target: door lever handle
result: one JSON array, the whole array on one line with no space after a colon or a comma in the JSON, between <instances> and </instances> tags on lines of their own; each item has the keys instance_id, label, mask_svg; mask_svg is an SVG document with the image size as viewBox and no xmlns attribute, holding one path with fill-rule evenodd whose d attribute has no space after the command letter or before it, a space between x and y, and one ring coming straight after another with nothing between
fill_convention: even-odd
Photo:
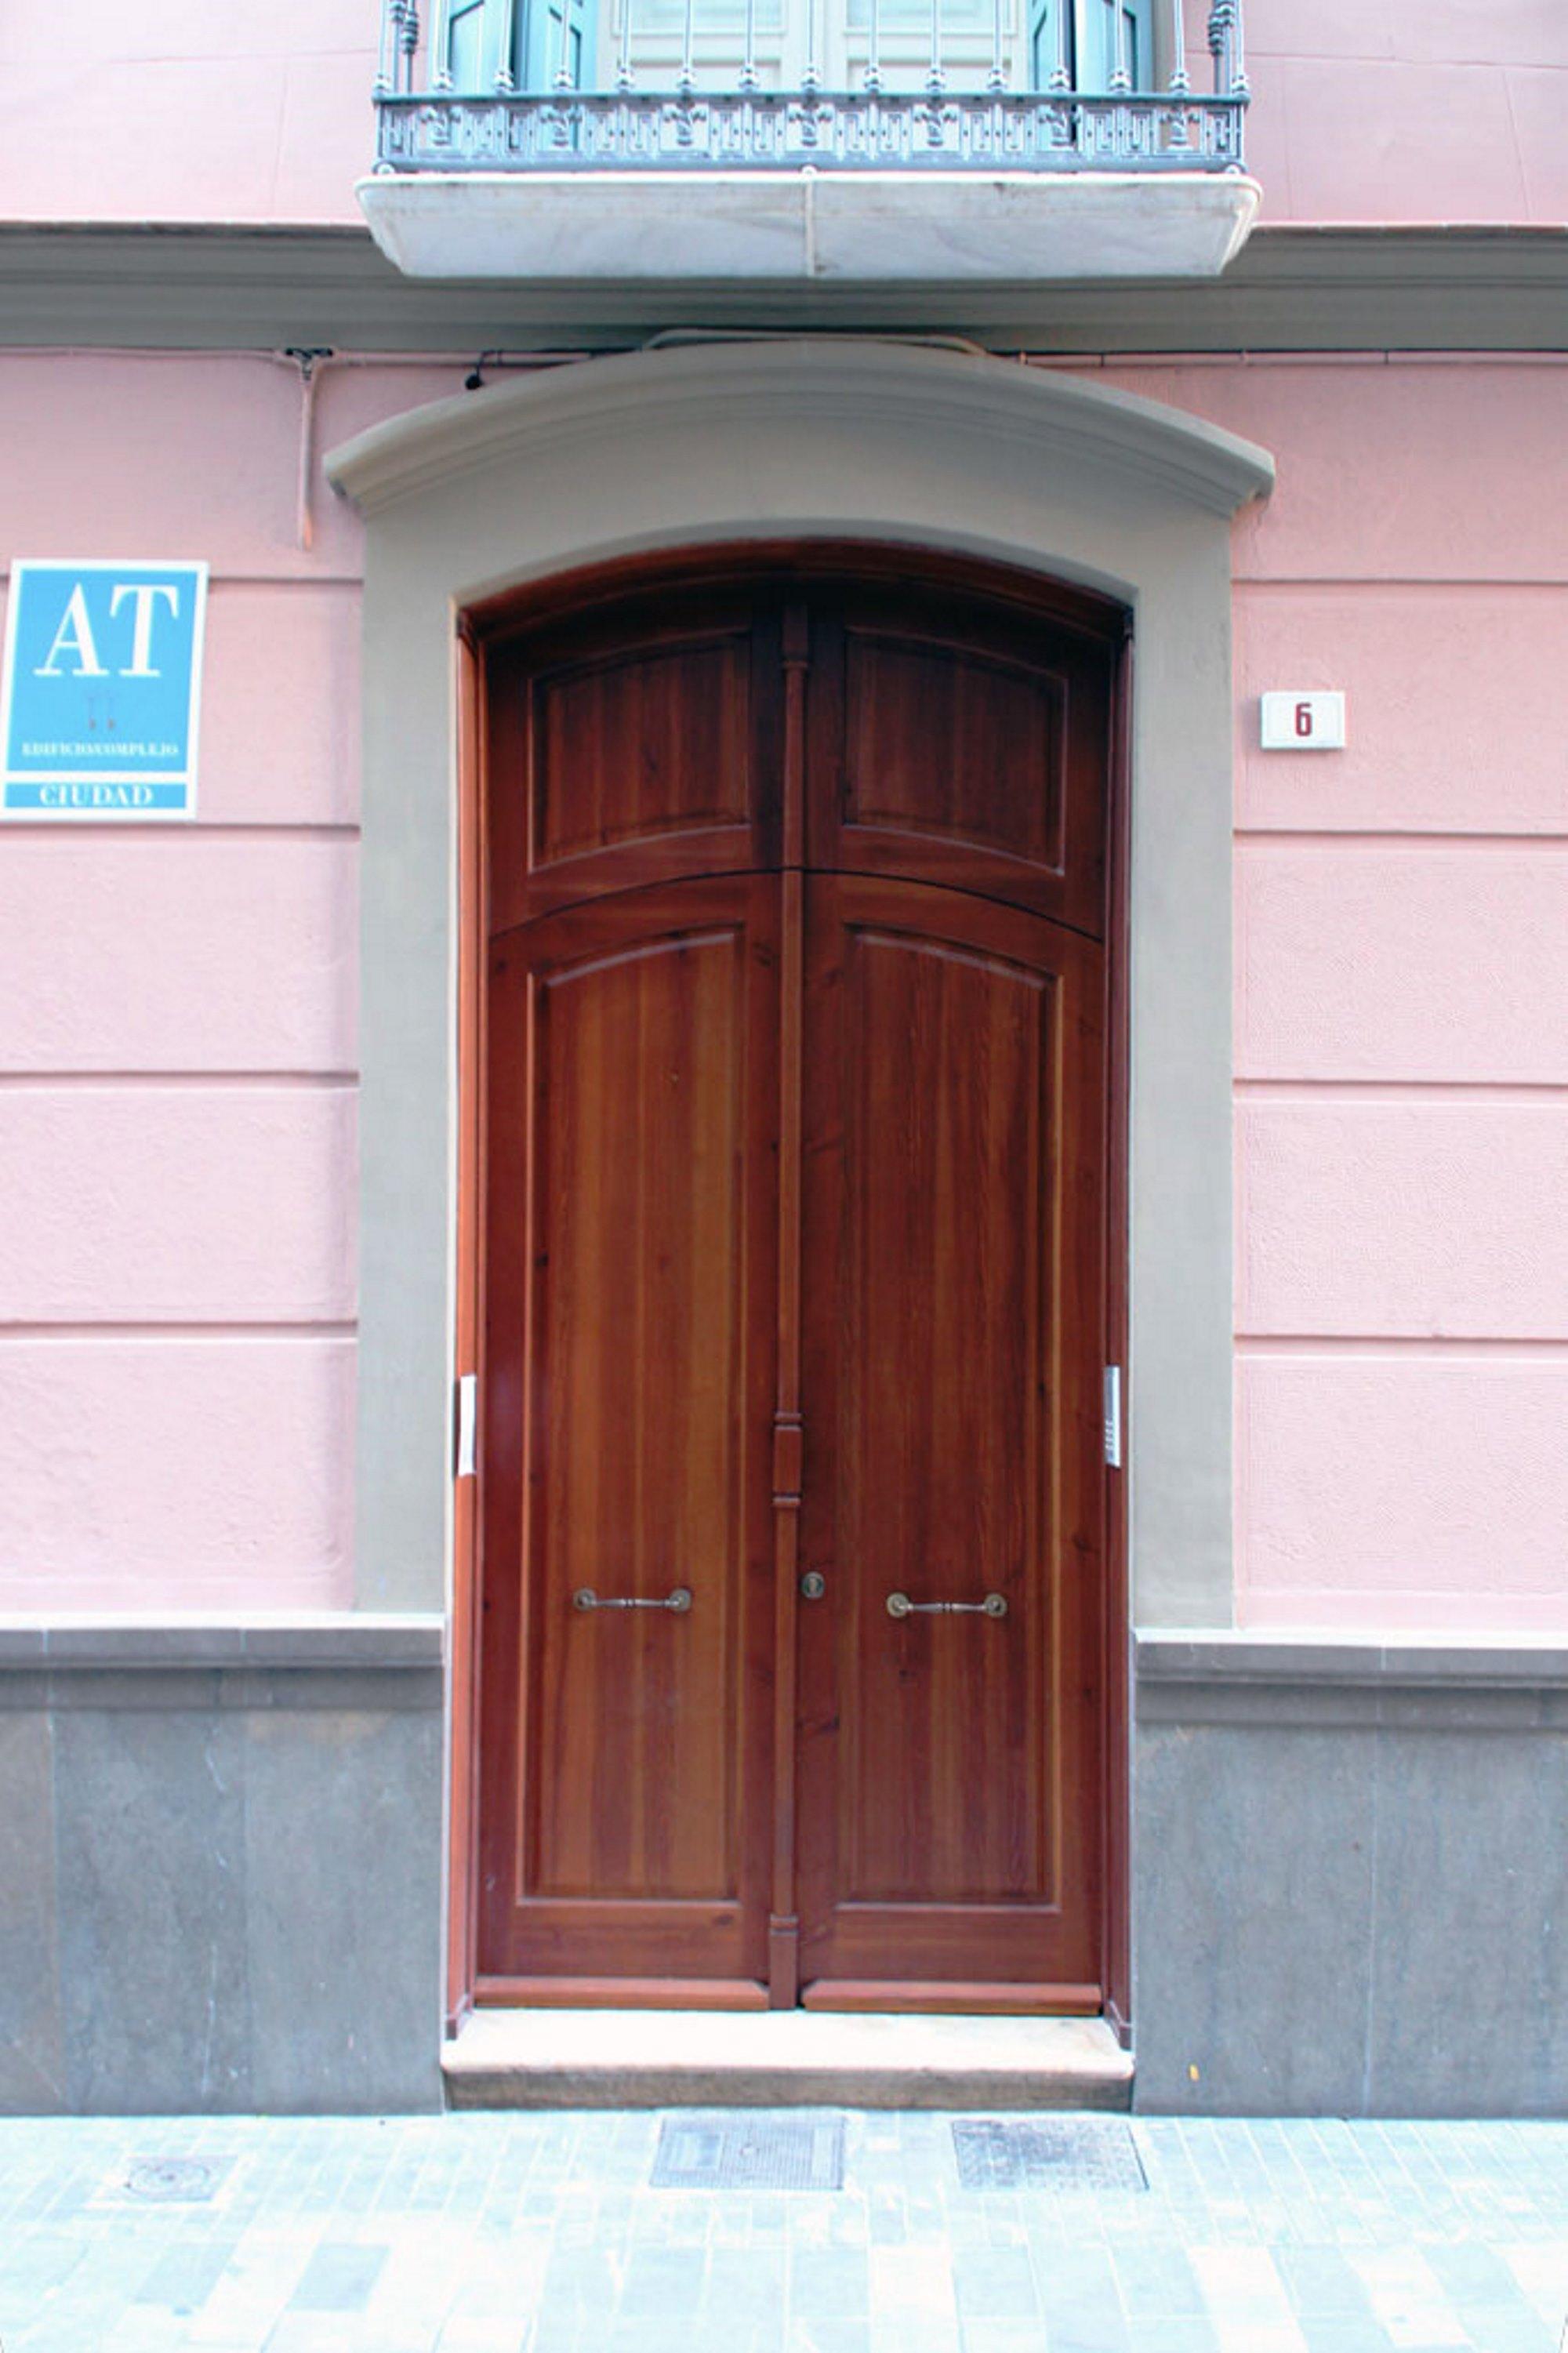
<instances>
[{"instance_id":1,"label":"door lever handle","mask_svg":"<svg viewBox=\"0 0 1568 2353\"><path fill-rule=\"evenodd\" d=\"M578 1611L658 1609L681 1614L691 1611L693 1598L690 1589L679 1585L665 1598L639 1597L599 1597L594 1588L585 1587L575 1589L572 1598L574 1609Z\"/></svg>"},{"instance_id":2,"label":"door lever handle","mask_svg":"<svg viewBox=\"0 0 1568 2353\"><path fill-rule=\"evenodd\" d=\"M888 1594L886 1604L888 1614L896 1620L902 1620L912 1614L981 1614L992 1619L1003 1619L1008 1614L1008 1602L1001 1592L989 1592L981 1602L942 1600L921 1603L916 1602L900 1590Z\"/></svg>"}]
</instances>

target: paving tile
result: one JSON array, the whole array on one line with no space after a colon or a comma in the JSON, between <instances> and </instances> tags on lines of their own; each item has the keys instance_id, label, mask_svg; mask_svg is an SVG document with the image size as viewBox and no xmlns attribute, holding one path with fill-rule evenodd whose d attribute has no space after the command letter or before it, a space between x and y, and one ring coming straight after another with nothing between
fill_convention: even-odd
<instances>
[{"instance_id":1,"label":"paving tile","mask_svg":"<svg viewBox=\"0 0 1568 2353\"><path fill-rule=\"evenodd\" d=\"M727 2340L721 2327L700 2327L689 2322L667 2322L638 2316L616 2321L604 2333L600 2340L605 2353L725 2353Z\"/></svg>"},{"instance_id":2,"label":"paving tile","mask_svg":"<svg viewBox=\"0 0 1568 2353\"><path fill-rule=\"evenodd\" d=\"M1120 2250L1114 2259L1115 2282L1128 2316L1134 2320L1154 2320L1184 2316L1202 2316L1205 2302L1191 2264L1178 2249L1157 2254L1140 2248Z\"/></svg>"},{"instance_id":3,"label":"paving tile","mask_svg":"<svg viewBox=\"0 0 1568 2353\"><path fill-rule=\"evenodd\" d=\"M363 2329L353 2316L305 2313L286 2313L258 2344L268 2353L374 2353Z\"/></svg>"},{"instance_id":4,"label":"paving tile","mask_svg":"<svg viewBox=\"0 0 1568 2353\"><path fill-rule=\"evenodd\" d=\"M930 2320L873 2316L870 2327L870 2353L963 2353L957 2319Z\"/></svg>"},{"instance_id":5,"label":"paving tile","mask_svg":"<svg viewBox=\"0 0 1568 2353\"><path fill-rule=\"evenodd\" d=\"M1544 2318L1562 2317L1568 2293L1568 2246L1559 2239L1537 2243L1515 2242L1511 2234L1496 2248L1529 2304Z\"/></svg>"},{"instance_id":6,"label":"paving tile","mask_svg":"<svg viewBox=\"0 0 1568 2353\"><path fill-rule=\"evenodd\" d=\"M1047 2341L1038 2317L1027 2320L1016 2318L967 2320L961 2318L959 2331L962 2353L1042 2353Z\"/></svg>"},{"instance_id":7,"label":"paving tile","mask_svg":"<svg viewBox=\"0 0 1568 2353\"><path fill-rule=\"evenodd\" d=\"M1121 2311L1112 2260L1105 2251L1087 2246L1058 2245L1041 2250L1037 2242L1033 2257L1033 2265L1043 2307L1049 2313L1063 2306L1100 2304L1112 2312Z\"/></svg>"},{"instance_id":8,"label":"paving tile","mask_svg":"<svg viewBox=\"0 0 1568 2353\"><path fill-rule=\"evenodd\" d=\"M1391 2339L1369 2312L1342 2311L1302 2317L1302 2331L1310 2353L1390 2353Z\"/></svg>"},{"instance_id":9,"label":"paving tile","mask_svg":"<svg viewBox=\"0 0 1568 2353\"><path fill-rule=\"evenodd\" d=\"M43 2232L29 2239L21 2238L14 2223L7 2227L6 2236L9 2241L4 2263L0 2265L0 2314L14 2303L23 2307L60 2286L83 2262L87 2250L79 2232L68 2238Z\"/></svg>"},{"instance_id":10,"label":"paving tile","mask_svg":"<svg viewBox=\"0 0 1568 2353\"><path fill-rule=\"evenodd\" d=\"M1340 2316L1366 2317L1372 2311L1367 2287L1352 2259L1335 2246L1291 2246L1275 2249L1274 2262L1290 2301L1300 2315L1312 2317Z\"/></svg>"},{"instance_id":11,"label":"paving tile","mask_svg":"<svg viewBox=\"0 0 1568 2353\"><path fill-rule=\"evenodd\" d=\"M168 2309L137 2304L121 2313L94 2348L94 2353L167 2353L183 2341L183 2332Z\"/></svg>"},{"instance_id":12,"label":"paving tile","mask_svg":"<svg viewBox=\"0 0 1568 2353\"><path fill-rule=\"evenodd\" d=\"M257 2226L243 2235L224 2274L186 2330L186 2342L193 2347L225 2348L237 2341L259 2345L287 2304L311 2250L312 2236L295 2221L283 2229Z\"/></svg>"},{"instance_id":13,"label":"paving tile","mask_svg":"<svg viewBox=\"0 0 1568 2353\"><path fill-rule=\"evenodd\" d=\"M1306 2338L1295 2319L1278 2321L1251 2319L1229 2320L1223 2314L1215 2316L1215 2327L1219 2353L1307 2353Z\"/></svg>"},{"instance_id":14,"label":"paving tile","mask_svg":"<svg viewBox=\"0 0 1568 2353\"><path fill-rule=\"evenodd\" d=\"M1562 2353L1568 2341L1568 2320L1561 2327L1516 2305L1494 2308L1480 2306L1465 2307L1464 2316L1468 2331L1467 2343L1479 2353Z\"/></svg>"},{"instance_id":15,"label":"paving tile","mask_svg":"<svg viewBox=\"0 0 1568 2353\"><path fill-rule=\"evenodd\" d=\"M1124 2319L1116 2315L1090 2314L1079 2315L1067 2314L1058 2318L1053 2316L1047 2325L1046 2341L1051 2353L1132 2353L1134 2340Z\"/></svg>"},{"instance_id":16,"label":"paving tile","mask_svg":"<svg viewBox=\"0 0 1568 2353\"><path fill-rule=\"evenodd\" d=\"M185 2242L168 2248L160 2255L137 2293L136 2304L162 2306L168 2313L189 2315L204 2306L226 2270L237 2242L229 2238L215 2242Z\"/></svg>"},{"instance_id":17,"label":"paving tile","mask_svg":"<svg viewBox=\"0 0 1568 2353\"><path fill-rule=\"evenodd\" d=\"M849 2320L827 2317L790 2320L786 2325L784 2339L785 2353L871 2353L870 2326L868 2320Z\"/></svg>"},{"instance_id":18,"label":"paving tile","mask_svg":"<svg viewBox=\"0 0 1568 2353\"><path fill-rule=\"evenodd\" d=\"M1033 2268L1026 2247L991 2247L955 2253L952 2261L952 2278L959 2316L965 2324L984 2319L1034 2316L1039 2309Z\"/></svg>"},{"instance_id":19,"label":"paving tile","mask_svg":"<svg viewBox=\"0 0 1568 2353\"><path fill-rule=\"evenodd\" d=\"M869 2266L870 2306L872 2320L891 2329L906 2321L924 2326L956 2323L956 2310L952 2266L946 2247L910 2246L896 2250L876 2247L871 2251Z\"/></svg>"},{"instance_id":20,"label":"paving tile","mask_svg":"<svg viewBox=\"0 0 1568 2353\"><path fill-rule=\"evenodd\" d=\"M529 2325L498 2318L450 2320L435 2343L436 2353L532 2353Z\"/></svg>"},{"instance_id":21,"label":"paving tile","mask_svg":"<svg viewBox=\"0 0 1568 2353\"><path fill-rule=\"evenodd\" d=\"M870 2310L869 2263L865 2251L856 2248L816 2246L792 2250L787 2275L787 2309L791 2322L868 2317Z\"/></svg>"},{"instance_id":22,"label":"paving tile","mask_svg":"<svg viewBox=\"0 0 1568 2353\"><path fill-rule=\"evenodd\" d=\"M1218 2353L1220 2339L1209 2319L1193 2315L1141 2321L1133 2329L1133 2340L1139 2353Z\"/></svg>"},{"instance_id":23,"label":"paving tile","mask_svg":"<svg viewBox=\"0 0 1568 2353\"><path fill-rule=\"evenodd\" d=\"M788 2271L784 2249L716 2249L708 2257L700 2305L704 2316L725 2316L737 2327L750 2322L782 2319L786 2307Z\"/></svg>"},{"instance_id":24,"label":"paving tile","mask_svg":"<svg viewBox=\"0 0 1568 2353\"><path fill-rule=\"evenodd\" d=\"M702 2301L707 2259L704 2252L693 2249L655 2248L638 2250L629 2257L619 2303L620 2316L671 2321L696 2316Z\"/></svg>"}]
</instances>

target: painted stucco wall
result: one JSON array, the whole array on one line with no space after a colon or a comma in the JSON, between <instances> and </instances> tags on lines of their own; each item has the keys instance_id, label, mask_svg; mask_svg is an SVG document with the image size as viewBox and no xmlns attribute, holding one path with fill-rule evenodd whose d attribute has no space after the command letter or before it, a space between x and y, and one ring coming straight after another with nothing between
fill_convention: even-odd
<instances>
[{"instance_id":1,"label":"painted stucco wall","mask_svg":"<svg viewBox=\"0 0 1568 2353\"><path fill-rule=\"evenodd\" d=\"M201 554L212 563L198 822L173 828L8 825L0 841L0 1608L36 1610L332 1607L352 1599L359 525L324 492L313 549L300 548L295 492L300 398L298 371L263 359L16 358L0 367L0 438L8 451L5 556ZM343 373L321 398L331 433L448 387L446 380L380 369Z\"/></svg>"},{"instance_id":2,"label":"painted stucco wall","mask_svg":"<svg viewBox=\"0 0 1568 2353\"><path fill-rule=\"evenodd\" d=\"M216 7L210 0L80 0L65 24L53 0L11 0L0 16L0 218L264 222L356 222L353 182L369 166L379 0L279 0L267 7ZM1551 0L1245 0L1247 63L1254 93L1247 131L1249 164L1265 186L1264 218L1277 222L1561 222L1568 214L1568 145L1560 133L1568 102L1568 9ZM1209 59L1199 44L1205 9L1188 2L1193 86L1209 87Z\"/></svg>"},{"instance_id":3,"label":"painted stucco wall","mask_svg":"<svg viewBox=\"0 0 1568 2353\"><path fill-rule=\"evenodd\" d=\"M1559 649L1568 638L1568 364L1353 361L1117 364L1107 379L1221 423L1275 451L1279 490L1237 526L1237 1614L1246 1625L1534 1630L1568 1625L1568 705ZM336 1607L352 1599L358 522L317 480L313 545L301 547L296 496L301 392L296 370L268 359L37 356L0 364L0 437L49 457L14 482L5 555L205 555L213 565L200 822L171 829L8 828L0 839L0 1609ZM320 378L315 448L457 388L456 370L334 365ZM1323 685L1348 691L1351 748L1334 755L1257 751L1258 691Z\"/></svg>"},{"instance_id":4,"label":"painted stucco wall","mask_svg":"<svg viewBox=\"0 0 1568 2353\"><path fill-rule=\"evenodd\" d=\"M1568 640L1568 365L1553 362L1342 361L1116 369L1113 381L1184 406L1274 448L1279 487L1237 530L1237 1546L1238 1620L1246 1625L1537 1630L1568 1623L1568 693L1561 649ZM1342 754L1261 752L1255 698L1265 688L1345 688L1350 746Z\"/></svg>"},{"instance_id":5,"label":"painted stucco wall","mask_svg":"<svg viewBox=\"0 0 1568 2353\"><path fill-rule=\"evenodd\" d=\"M1568 14L1556 0L1243 0L1252 104L1247 118L1247 164L1265 186L1264 219L1342 224L1440 222L1561 222L1568 213L1568 157L1561 133L1568 93Z\"/></svg>"}]
</instances>

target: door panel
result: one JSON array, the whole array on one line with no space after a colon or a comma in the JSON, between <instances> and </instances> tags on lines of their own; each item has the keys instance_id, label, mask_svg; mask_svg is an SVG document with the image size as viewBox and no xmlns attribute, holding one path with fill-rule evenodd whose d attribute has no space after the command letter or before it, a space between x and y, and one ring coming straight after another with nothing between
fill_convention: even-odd
<instances>
[{"instance_id":1,"label":"door panel","mask_svg":"<svg viewBox=\"0 0 1568 2353\"><path fill-rule=\"evenodd\" d=\"M1100 1486L1095 1419L1100 1264L1096 1174L1101 1092L1099 958L1087 942L1014 911L919 885L813 879L808 929L805 1362L808 1449L801 1555L826 1588L802 1621L802 1975L825 1999L835 1981L968 1979L1082 1985L1094 1975Z\"/></svg>"},{"instance_id":2,"label":"door panel","mask_svg":"<svg viewBox=\"0 0 1568 2353\"><path fill-rule=\"evenodd\" d=\"M490 1184L493 1275L489 1340L490 1544L487 1764L518 1747L521 1772L487 1790L485 1967L497 1974L598 1973L611 1936L623 1966L726 1977L761 1974L760 1857L767 1841L767 1729L757 1651L772 1615L764 1428L771 1366L771 1124L775 1110L773 885L747 878L634 894L547 920L497 943L491 976ZM662 1603L685 1589L689 1608L612 1606Z\"/></svg>"},{"instance_id":3,"label":"door panel","mask_svg":"<svg viewBox=\"0 0 1568 2353\"><path fill-rule=\"evenodd\" d=\"M950 845L995 851L1058 874L1063 867L1061 765L1065 696L1059 681L1041 670L982 659L961 649L891 637L854 626L844 633L846 712L843 818L846 828L876 828Z\"/></svg>"},{"instance_id":4,"label":"door panel","mask_svg":"<svg viewBox=\"0 0 1568 2353\"><path fill-rule=\"evenodd\" d=\"M487 664L491 926L496 932L581 900L687 875L766 869L777 863L782 687L777 598L760 585L726 589L691 587L619 601L607 610L532 629L494 649Z\"/></svg>"},{"instance_id":5,"label":"door panel","mask_svg":"<svg viewBox=\"0 0 1568 2353\"><path fill-rule=\"evenodd\" d=\"M534 680L531 701L535 751L532 856L536 869L632 840L700 828L744 825L747 818L750 634L734 632L558 669Z\"/></svg>"},{"instance_id":6,"label":"door panel","mask_svg":"<svg viewBox=\"0 0 1568 2353\"><path fill-rule=\"evenodd\" d=\"M814 617L808 866L925 880L1020 905L1099 937L1105 929L1104 786L1109 750L1110 646L1060 625L924 591L878 589L824 602Z\"/></svg>"}]
</instances>

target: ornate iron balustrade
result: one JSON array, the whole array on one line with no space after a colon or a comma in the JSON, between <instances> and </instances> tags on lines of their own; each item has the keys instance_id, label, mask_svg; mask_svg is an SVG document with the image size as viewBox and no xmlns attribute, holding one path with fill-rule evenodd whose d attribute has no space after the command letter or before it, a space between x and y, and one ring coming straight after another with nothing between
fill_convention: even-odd
<instances>
[{"instance_id":1,"label":"ornate iron balustrade","mask_svg":"<svg viewBox=\"0 0 1568 2353\"><path fill-rule=\"evenodd\" d=\"M622 0L614 90L582 90L558 67L546 91L519 91L504 61L487 90L457 87L437 27L435 46L423 35L416 0L384 0L377 104L377 170L392 173L845 168L1006 172L1214 173L1241 170L1247 89L1238 0L1213 0L1206 32L1215 83L1212 94L1191 90L1185 62L1184 0L1156 0L1168 70L1159 90L1133 88L1123 10L1117 8L1114 53L1104 90L1075 88L1067 5L1058 6L1056 62L1042 90L1008 88L1016 44L1004 34L1005 0L994 0L989 60L967 69L942 58L942 0L932 0L929 54L918 90L889 90L875 0L861 28L866 56L855 90L824 88L816 61L815 0L809 9L806 54L795 89L763 89L758 63L757 0L743 0L743 35L732 89L699 88L694 0L685 0L678 60L655 73L663 87L638 89L634 0ZM497 53L510 60L514 5L504 6L507 38Z\"/></svg>"}]
</instances>

